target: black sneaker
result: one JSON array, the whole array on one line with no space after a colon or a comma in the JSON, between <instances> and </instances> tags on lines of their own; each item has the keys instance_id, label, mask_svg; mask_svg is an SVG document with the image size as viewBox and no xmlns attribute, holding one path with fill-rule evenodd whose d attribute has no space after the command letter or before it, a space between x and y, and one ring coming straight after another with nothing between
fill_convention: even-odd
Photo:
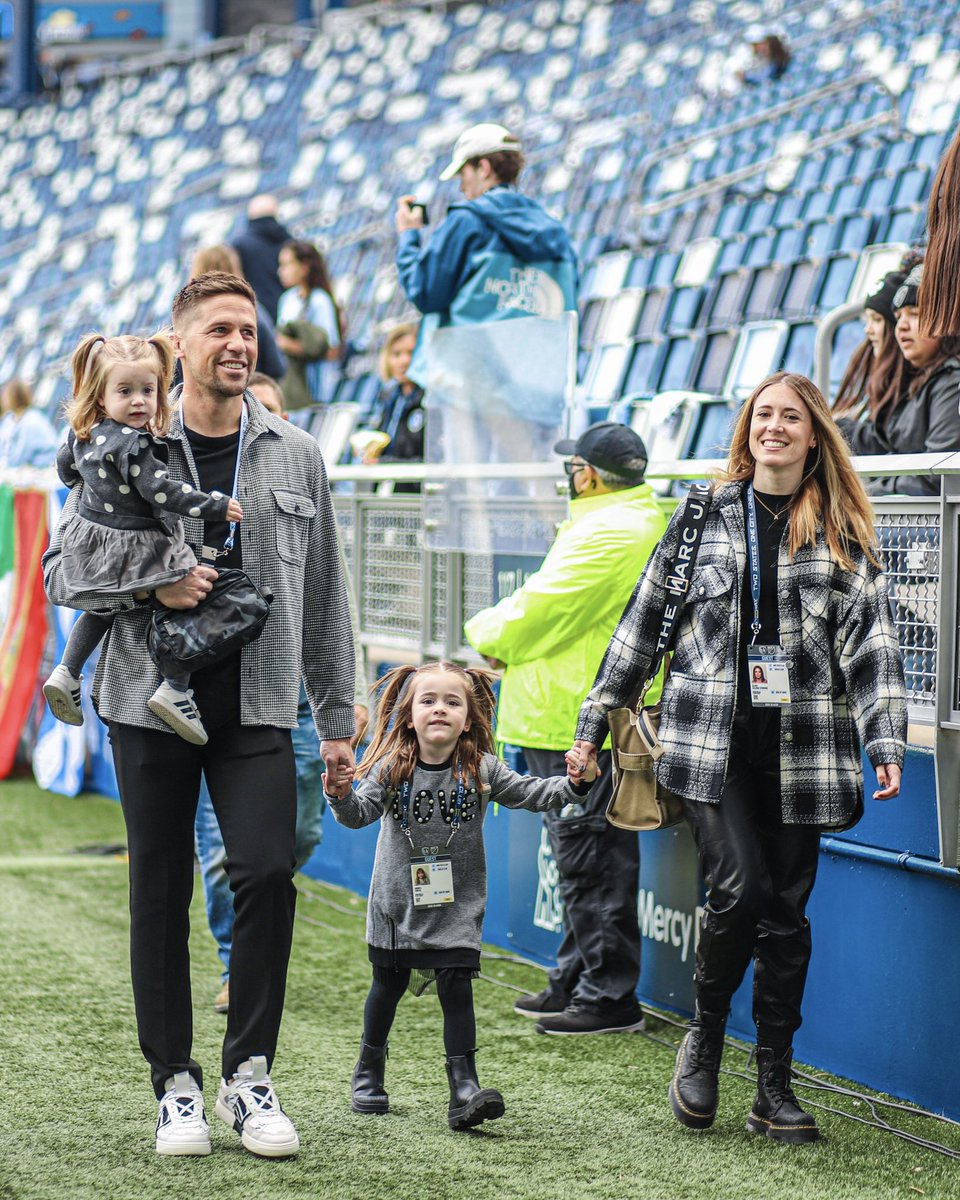
<instances>
[{"instance_id":1,"label":"black sneaker","mask_svg":"<svg viewBox=\"0 0 960 1200\"><path fill-rule=\"evenodd\" d=\"M628 1008L615 1010L595 1011L572 1004L560 1014L542 1017L535 1027L538 1033L557 1035L580 1035L644 1031L645 1024L642 1010L639 1005Z\"/></svg>"},{"instance_id":2,"label":"black sneaker","mask_svg":"<svg viewBox=\"0 0 960 1200\"><path fill-rule=\"evenodd\" d=\"M548 987L534 995L523 996L516 1001L513 1007L515 1012L523 1016L536 1019L546 1015L563 1013L570 1001Z\"/></svg>"}]
</instances>

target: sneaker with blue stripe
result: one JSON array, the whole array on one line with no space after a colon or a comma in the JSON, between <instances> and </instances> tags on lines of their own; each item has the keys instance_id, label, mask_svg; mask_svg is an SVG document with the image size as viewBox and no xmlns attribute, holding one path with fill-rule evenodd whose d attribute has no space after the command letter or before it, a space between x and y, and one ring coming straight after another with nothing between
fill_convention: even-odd
<instances>
[{"instance_id":1,"label":"sneaker with blue stripe","mask_svg":"<svg viewBox=\"0 0 960 1200\"><path fill-rule=\"evenodd\" d=\"M222 1080L215 1109L217 1116L238 1133L245 1148L254 1154L265 1157L291 1157L299 1151L299 1138L292 1122L283 1111L267 1070L265 1056L255 1056L240 1064L236 1076L229 1082Z\"/></svg>"},{"instance_id":2,"label":"sneaker with blue stripe","mask_svg":"<svg viewBox=\"0 0 960 1200\"><path fill-rule=\"evenodd\" d=\"M194 1156L210 1155L211 1151L209 1128L205 1115L201 1090L189 1072L179 1072L166 1081L166 1089L159 1102L159 1110L156 1131L156 1152L161 1155Z\"/></svg>"}]
</instances>

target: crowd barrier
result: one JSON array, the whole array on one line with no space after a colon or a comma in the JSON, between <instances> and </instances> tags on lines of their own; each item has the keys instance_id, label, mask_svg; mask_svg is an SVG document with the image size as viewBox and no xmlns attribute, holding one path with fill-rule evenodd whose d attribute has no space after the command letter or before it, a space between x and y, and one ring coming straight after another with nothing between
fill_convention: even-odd
<instances>
[{"instance_id":1,"label":"crowd barrier","mask_svg":"<svg viewBox=\"0 0 960 1200\"><path fill-rule=\"evenodd\" d=\"M821 839L820 878L809 910L815 940L803 1026L795 1042L799 1058L960 1119L953 1062L942 1048L944 1017L960 1003L960 959L953 947L953 931L960 923L957 812L960 801L960 708L956 585L960 498L960 463L900 457L897 472L937 470L943 477L942 497L881 499L876 505L878 533L887 557L889 589L908 685L910 741L901 797L885 805L868 801L865 818L855 829ZM386 664L432 657L475 660L462 638L463 620L512 590L538 565L550 537L535 554L506 554L429 549L425 541L424 502L441 497L452 468L331 468L339 526L359 603L359 631L372 677ZM87 789L117 794L101 728L92 713L81 731L60 726L44 713L37 686L54 660L71 615L48 609L36 578L48 520L56 518L62 494L48 477L21 475L0 485L0 708L4 775L16 749L30 757L41 785L70 794ZM640 998L684 1013L692 1007L692 975L702 888L690 835L683 827L641 836L642 863L639 907L643 939ZM556 953L562 916L555 867L538 818L499 809L487 821L489 890L485 939L547 965ZM348 831L327 819L323 842L306 869L315 877L366 893L377 830ZM524 523L524 506L514 497L495 496L482 507L487 519ZM735 996L730 1032L751 1038L750 978ZM376 485L399 473L422 479L425 495L381 495ZM693 463L652 463L651 476L688 478ZM558 494L553 517L562 520L566 504ZM541 464L528 470L543 477L556 467ZM477 513L455 521L461 528L476 524ZM881 460L864 460L876 475L885 469ZM507 755L522 770L520 754L508 748ZM476 498L453 502L476 508Z\"/></svg>"}]
</instances>

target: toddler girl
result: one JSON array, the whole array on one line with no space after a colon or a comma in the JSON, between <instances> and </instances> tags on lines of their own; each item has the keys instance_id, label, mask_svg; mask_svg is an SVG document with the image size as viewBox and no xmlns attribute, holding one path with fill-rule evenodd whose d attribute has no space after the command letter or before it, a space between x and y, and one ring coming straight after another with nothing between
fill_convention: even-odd
<instances>
[{"instance_id":1,"label":"toddler girl","mask_svg":"<svg viewBox=\"0 0 960 1200\"><path fill-rule=\"evenodd\" d=\"M243 512L236 501L216 492L209 495L168 477L166 445L157 438L166 431L170 414L167 395L175 354L170 340L160 333L149 338L92 334L83 339L72 356L73 397L67 409L70 430L57 458L58 473L68 487L82 481L85 486L76 515L62 533L63 574L72 592L124 593L146 600L153 589L184 577L198 562L193 551L185 542L180 514L212 521L240 521ZM42 689L55 718L69 724L81 726L80 685L82 666L109 629L114 614L84 613L77 619L61 659ZM166 672L148 704L151 711L187 741L201 746L208 740L189 687L189 673Z\"/></svg>"},{"instance_id":2,"label":"toddler girl","mask_svg":"<svg viewBox=\"0 0 960 1200\"><path fill-rule=\"evenodd\" d=\"M444 1039L450 1094L448 1121L451 1129L466 1129L503 1115L505 1102L497 1090L480 1088L475 1069L476 1028L471 981L479 972L482 925L487 894L482 822L490 802L537 811L561 807L583 796L590 789L561 777L545 780L516 774L493 754L492 716L496 704L487 672L432 661L419 667L399 667L385 675L376 729L356 773L361 781L353 792L345 771L324 786L337 821L353 829L381 820L369 896L366 934L374 977L365 1008L360 1056L352 1079L352 1109L363 1114L389 1111L384 1079L387 1040L398 1004L414 971L435 981L444 1019Z\"/></svg>"}]
</instances>

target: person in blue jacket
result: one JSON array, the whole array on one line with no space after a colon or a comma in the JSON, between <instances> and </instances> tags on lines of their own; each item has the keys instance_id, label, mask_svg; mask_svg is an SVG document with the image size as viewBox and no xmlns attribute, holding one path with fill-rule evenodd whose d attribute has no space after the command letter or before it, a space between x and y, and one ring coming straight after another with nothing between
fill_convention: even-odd
<instances>
[{"instance_id":1,"label":"person in blue jacket","mask_svg":"<svg viewBox=\"0 0 960 1200\"><path fill-rule=\"evenodd\" d=\"M425 213L411 194L398 199L396 214L398 275L406 296L425 317L409 377L423 387L426 383L426 356L432 331L441 326L478 323L527 316L557 317L577 307L577 266L575 253L567 231L535 201L519 193L515 187L524 163L519 140L502 126L486 122L467 129L458 139L450 162L441 175L443 182L458 176L463 202L454 202L425 247L421 240Z\"/></svg>"}]
</instances>

